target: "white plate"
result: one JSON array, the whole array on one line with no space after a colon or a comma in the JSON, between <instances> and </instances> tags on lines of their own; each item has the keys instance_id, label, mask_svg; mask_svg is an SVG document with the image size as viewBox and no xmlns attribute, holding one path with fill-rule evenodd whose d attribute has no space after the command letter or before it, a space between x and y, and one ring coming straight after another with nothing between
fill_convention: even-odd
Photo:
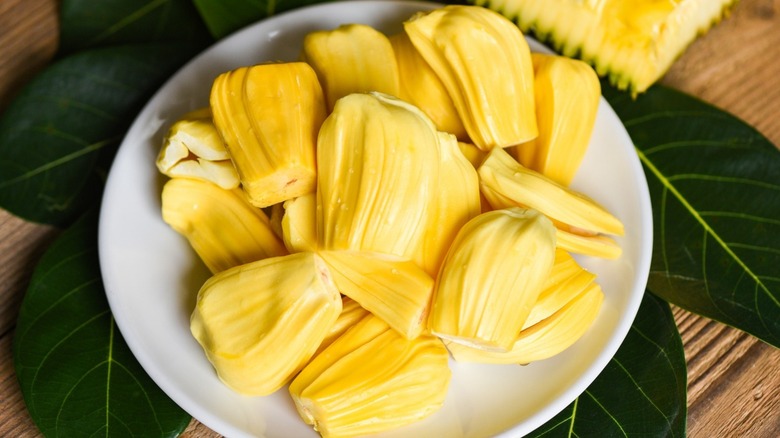
<instances>
[{"instance_id":1,"label":"white plate","mask_svg":"<svg viewBox=\"0 0 780 438\"><path fill-rule=\"evenodd\" d=\"M391 34L401 29L401 22L416 11L438 6L430 3L387 1L369 2L359 1L318 5L279 15L251 26L219 42L184 67L164 85L136 118L118 152L105 189L99 227L100 262L107 296L119 329L138 360L154 381L184 410L217 432L232 438L251 436L280 437L317 437L299 418L285 389L267 397L240 397L222 385L189 330L189 317L197 291L208 274L183 238L167 227L160 217L160 193L164 178L155 170L155 158L169 124L185 112L206 105L211 82L216 75L230 69L269 60L296 60L303 36L312 30L331 28L347 22L363 22ZM598 275L606 297L600 314L588 334L559 356L523 367L452 363L453 377L444 408L422 422L385 435L403 437L447 437L522 436L544 423L574 400L604 368L622 342L638 310L647 279L652 242L651 206L644 174L625 128L602 98L592 143L573 186L596 199L623 221L627 232L619 241L624 253L618 261L579 259ZM545 49L532 41L534 50Z\"/></svg>"}]
</instances>

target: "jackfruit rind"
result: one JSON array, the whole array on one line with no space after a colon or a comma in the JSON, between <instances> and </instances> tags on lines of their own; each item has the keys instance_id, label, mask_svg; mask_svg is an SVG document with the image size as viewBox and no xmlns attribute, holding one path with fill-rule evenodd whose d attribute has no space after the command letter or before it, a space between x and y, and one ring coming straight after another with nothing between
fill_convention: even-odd
<instances>
[{"instance_id":1,"label":"jackfruit rind","mask_svg":"<svg viewBox=\"0 0 780 438\"><path fill-rule=\"evenodd\" d=\"M215 275L205 282L198 293L197 302L191 317L191 332L201 345L220 378L228 387L241 394L259 396L271 394L287 383L309 360L336 321L342 309L341 296L332 282L327 267L315 253L297 253L291 255L266 259L232 268Z\"/></svg>"},{"instance_id":2,"label":"jackfruit rind","mask_svg":"<svg viewBox=\"0 0 780 438\"><path fill-rule=\"evenodd\" d=\"M598 75L608 77L611 84L622 90L628 90L634 95L641 93L665 74L672 64L697 37L704 33L726 16L738 0L688 0L684 1L630 0L585 1L581 0L470 0L472 3L492 9L515 21L523 32L530 33L543 42L547 42L560 54L570 57L578 57L595 66Z\"/></svg>"}]
</instances>

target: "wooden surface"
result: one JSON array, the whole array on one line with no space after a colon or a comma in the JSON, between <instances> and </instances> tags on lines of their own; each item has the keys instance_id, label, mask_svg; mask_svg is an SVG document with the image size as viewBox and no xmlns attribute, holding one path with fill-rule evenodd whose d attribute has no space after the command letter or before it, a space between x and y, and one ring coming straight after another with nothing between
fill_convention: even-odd
<instances>
[{"instance_id":1,"label":"wooden surface","mask_svg":"<svg viewBox=\"0 0 780 438\"><path fill-rule=\"evenodd\" d=\"M689 410L688 429L690 437L759 437L774 438L780 436L780 351L736 330L675 308L674 313L683 338L689 373ZM664 83L697 96L740 117L754 126L776 145L780 145L780 0L742 0L730 17L691 46L664 79ZM41 254L57 235L58 230L26 222L0 209L0 437L35 437L40 435L28 415L14 374L11 350L16 316L32 270ZM0 113L6 107L20 87L49 62L57 47L57 0L0 0ZM184 435L190 437L211 437L219 436L194 420Z\"/></svg>"}]
</instances>

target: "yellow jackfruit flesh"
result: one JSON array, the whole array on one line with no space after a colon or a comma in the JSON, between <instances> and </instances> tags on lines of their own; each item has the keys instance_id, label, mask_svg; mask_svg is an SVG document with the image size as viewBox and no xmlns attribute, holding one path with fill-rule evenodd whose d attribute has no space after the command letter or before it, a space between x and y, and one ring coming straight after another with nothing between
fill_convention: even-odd
<instances>
[{"instance_id":1,"label":"yellow jackfruit flesh","mask_svg":"<svg viewBox=\"0 0 780 438\"><path fill-rule=\"evenodd\" d=\"M315 153L317 132L325 116L325 105L321 87L314 72L308 64L300 62L285 63L271 63L239 68L219 75L212 85L210 100L215 125L224 140L243 187L252 203L259 207L267 207L314 191L316 182Z\"/></svg>"},{"instance_id":2,"label":"yellow jackfruit flesh","mask_svg":"<svg viewBox=\"0 0 780 438\"><path fill-rule=\"evenodd\" d=\"M533 70L529 45L516 25L496 12L477 6L450 5L425 13L419 13L404 23L404 29L418 52L440 78L452 100L471 141L481 149L488 150L497 147L506 147L529 141L537 136L537 127L534 107Z\"/></svg>"},{"instance_id":3,"label":"yellow jackfruit flesh","mask_svg":"<svg viewBox=\"0 0 780 438\"><path fill-rule=\"evenodd\" d=\"M585 290L552 315L529 327L522 330L519 334L510 351L504 352L499 352L476 349L454 343L447 343L447 347L455 360L462 362L473 362L499 364L525 364L546 359L560 353L572 345L585 334L596 318L604 298L603 292L597 283L591 283Z\"/></svg>"},{"instance_id":4,"label":"yellow jackfruit flesh","mask_svg":"<svg viewBox=\"0 0 780 438\"><path fill-rule=\"evenodd\" d=\"M162 219L179 233L186 237L196 253L213 274L238 265L270 257L285 255L287 251L281 241L272 230L268 217L259 209L250 204L243 193L239 189L225 190L207 181L185 178L171 178L163 187L161 199Z\"/></svg>"},{"instance_id":5,"label":"yellow jackfruit flesh","mask_svg":"<svg viewBox=\"0 0 780 438\"><path fill-rule=\"evenodd\" d=\"M349 437L364 436L394 429L416 422L433 414L443 405L451 377L447 351L439 339L428 335L423 335L413 340L406 339L374 315L368 315L336 340L309 363L290 384L289 391L302 418L324 437Z\"/></svg>"},{"instance_id":6,"label":"yellow jackfruit flesh","mask_svg":"<svg viewBox=\"0 0 780 438\"><path fill-rule=\"evenodd\" d=\"M549 317L581 293L585 291L595 279L596 275L582 268L569 253L561 249L556 249L555 261L550 274L547 278L540 294L523 326L523 330Z\"/></svg>"},{"instance_id":7,"label":"yellow jackfruit flesh","mask_svg":"<svg viewBox=\"0 0 780 438\"><path fill-rule=\"evenodd\" d=\"M316 193L310 193L284 202L283 207L284 211L281 222L283 240L286 247L290 252L315 251L317 247L316 226Z\"/></svg>"},{"instance_id":8,"label":"yellow jackfruit flesh","mask_svg":"<svg viewBox=\"0 0 780 438\"><path fill-rule=\"evenodd\" d=\"M285 385L311 358L342 311L341 296L332 281L326 265L313 253L298 253L290 255L270 258L232 268L215 275L205 282L198 293L197 303L191 317L191 332L201 345L221 380L229 387L241 394L260 396L270 394Z\"/></svg>"},{"instance_id":9,"label":"yellow jackfruit flesh","mask_svg":"<svg viewBox=\"0 0 780 438\"><path fill-rule=\"evenodd\" d=\"M210 108L204 108L186 114L174 123L168 131L156 161L157 168L162 173L170 177L185 177L199 179L212 182L224 189L233 189L239 186L238 176L223 142L212 121Z\"/></svg>"},{"instance_id":10,"label":"yellow jackfruit flesh","mask_svg":"<svg viewBox=\"0 0 780 438\"><path fill-rule=\"evenodd\" d=\"M350 298L342 295L342 309L335 323L328 331L325 337L319 346L314 356L316 356L331 344L349 329L371 313L369 312L358 303Z\"/></svg>"},{"instance_id":11,"label":"yellow jackfruit flesh","mask_svg":"<svg viewBox=\"0 0 780 438\"><path fill-rule=\"evenodd\" d=\"M555 228L545 216L535 211L513 207L481 214L463 226L451 246L437 279L429 325L432 333L450 342L493 351L506 351L510 349L537 299L555 260Z\"/></svg>"},{"instance_id":12,"label":"yellow jackfruit flesh","mask_svg":"<svg viewBox=\"0 0 780 438\"><path fill-rule=\"evenodd\" d=\"M559 53L571 57L579 57L594 65L600 75L609 77L611 83L621 89L630 89L634 95L643 92L667 71L673 62L697 36L705 32L728 12L737 0L557 0L474 0L473 2L495 10L515 21L523 31L533 31L536 37L551 44Z\"/></svg>"},{"instance_id":13,"label":"yellow jackfruit flesh","mask_svg":"<svg viewBox=\"0 0 780 438\"><path fill-rule=\"evenodd\" d=\"M328 110L332 110L337 100L349 94L374 91L395 96L399 95L399 73L393 49L387 36L372 27L361 24L346 24L335 29L310 32L304 37L302 59L313 67L316 72L324 91Z\"/></svg>"},{"instance_id":14,"label":"yellow jackfruit flesh","mask_svg":"<svg viewBox=\"0 0 780 438\"><path fill-rule=\"evenodd\" d=\"M622 253L622 250L618 243L612 237L601 234L580 234L568 231L559 227L556 234L558 247L565 250L573 253L598 257L608 259L618 259Z\"/></svg>"},{"instance_id":15,"label":"yellow jackfruit flesh","mask_svg":"<svg viewBox=\"0 0 780 438\"><path fill-rule=\"evenodd\" d=\"M622 235L624 231L622 222L593 200L582 194L557 183L537 172L522 166L504 149L496 148L491 151L478 169L481 191L493 208L505 208L511 206L520 206L535 209L548 216L559 230L588 237L606 234ZM565 247L563 248L574 252L575 248ZM581 243L587 243L587 239L581 239Z\"/></svg>"},{"instance_id":16,"label":"yellow jackfruit flesh","mask_svg":"<svg viewBox=\"0 0 780 438\"><path fill-rule=\"evenodd\" d=\"M369 251L396 255L419 263L422 244L439 179L440 148L437 130L430 120L420 110L401 100L378 93L350 94L339 101L320 129L317 150L318 173L317 186L317 230L318 248L326 250L344 250Z\"/></svg>"},{"instance_id":17,"label":"yellow jackfruit flesh","mask_svg":"<svg viewBox=\"0 0 780 438\"><path fill-rule=\"evenodd\" d=\"M486 155L486 152L480 149L471 143L459 141L458 145L462 153L472 165L474 168L478 168L481 163L484 159Z\"/></svg>"},{"instance_id":18,"label":"yellow jackfruit flesh","mask_svg":"<svg viewBox=\"0 0 780 438\"><path fill-rule=\"evenodd\" d=\"M334 282L343 294L353 299L366 309L382 319L406 338L411 339L417 338L426 326L433 289L434 279L413 262L393 255L363 251L343 251L320 251L319 253L330 269Z\"/></svg>"},{"instance_id":19,"label":"yellow jackfruit flesh","mask_svg":"<svg viewBox=\"0 0 780 438\"><path fill-rule=\"evenodd\" d=\"M469 138L452 100L440 79L418 52L405 32L401 32L389 37L394 50L399 72L399 81L400 85L398 97L418 107L431 118L438 130L450 133L462 140Z\"/></svg>"},{"instance_id":20,"label":"yellow jackfruit flesh","mask_svg":"<svg viewBox=\"0 0 780 438\"><path fill-rule=\"evenodd\" d=\"M439 189L435 198L431 214L432 226L426 231L423 244L422 268L426 270L430 275L435 276L439 269L449 247L455 236L463 225L471 219L481 213L481 202L478 176L475 169L460 150L457 139L449 133L439 132L441 152Z\"/></svg>"},{"instance_id":21,"label":"yellow jackfruit flesh","mask_svg":"<svg viewBox=\"0 0 780 438\"><path fill-rule=\"evenodd\" d=\"M600 102L601 92L599 79L592 67L582 61L561 56L533 53L532 57L534 68L534 88L536 112L539 136L530 142L513 147L512 151L520 163L565 186L570 184L576 173L588 147Z\"/></svg>"}]
</instances>

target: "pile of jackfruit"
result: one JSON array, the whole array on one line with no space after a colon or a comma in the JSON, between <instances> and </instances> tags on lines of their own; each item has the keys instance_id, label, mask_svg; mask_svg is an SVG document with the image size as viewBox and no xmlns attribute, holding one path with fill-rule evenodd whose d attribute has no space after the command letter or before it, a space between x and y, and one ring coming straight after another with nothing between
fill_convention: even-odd
<instances>
[{"instance_id":1,"label":"pile of jackfruit","mask_svg":"<svg viewBox=\"0 0 780 438\"><path fill-rule=\"evenodd\" d=\"M400 33L388 36L366 25L351 24L306 35L300 61L262 63L225 72L213 81L208 107L182 116L171 127L156 162L160 171L170 177L162 190L162 218L185 237L213 275L200 287L189 327L222 381L238 393L256 396L271 394L287 385L301 418L325 437L359 436L396 428L428 417L443 405L451 376L449 360L521 365L553 356L574 343L596 319L604 295L594 275L581 267L571 253L614 259L622 253L614 237L624 233L621 222L592 199L568 188L589 143L600 98L599 82L593 70L583 62L553 55L532 54L521 30L501 15L477 6L448 6L410 16Z\"/></svg>"}]
</instances>

